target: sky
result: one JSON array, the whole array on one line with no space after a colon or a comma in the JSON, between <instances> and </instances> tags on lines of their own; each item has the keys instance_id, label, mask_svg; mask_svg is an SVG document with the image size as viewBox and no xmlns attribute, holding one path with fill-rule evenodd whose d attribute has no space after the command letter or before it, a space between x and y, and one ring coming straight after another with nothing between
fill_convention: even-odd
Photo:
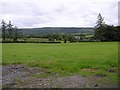
<instances>
[{"instance_id":1,"label":"sky","mask_svg":"<svg viewBox=\"0 0 120 90\"><path fill-rule=\"evenodd\" d=\"M101 13L101 14L104 18L105 23L111 25L118 25L118 1L120 0L0 0L0 21L3 20L5 20L7 24L9 20L11 21L13 25L18 26L18 28L30 28L47 27L94 27L96 24L98 14Z\"/></svg>"}]
</instances>

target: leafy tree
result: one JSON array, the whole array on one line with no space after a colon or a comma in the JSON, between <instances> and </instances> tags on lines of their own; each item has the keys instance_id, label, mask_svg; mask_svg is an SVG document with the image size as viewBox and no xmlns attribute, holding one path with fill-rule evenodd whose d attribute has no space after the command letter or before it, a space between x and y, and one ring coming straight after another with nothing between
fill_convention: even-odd
<instances>
[{"instance_id":1,"label":"leafy tree","mask_svg":"<svg viewBox=\"0 0 120 90\"><path fill-rule=\"evenodd\" d=\"M115 29L115 41L120 41L120 26L116 26Z\"/></svg>"},{"instance_id":2,"label":"leafy tree","mask_svg":"<svg viewBox=\"0 0 120 90\"><path fill-rule=\"evenodd\" d=\"M67 43L68 36L64 34L63 36L62 34L62 38L64 41L64 43Z\"/></svg>"},{"instance_id":3,"label":"leafy tree","mask_svg":"<svg viewBox=\"0 0 120 90\"><path fill-rule=\"evenodd\" d=\"M8 24L7 25L3 19L1 23L2 25L2 41L5 42L8 37L10 40L11 41L15 41L16 42L18 38L18 33L19 35L18 29L15 25L14 29L13 26L11 23L11 22L10 20Z\"/></svg>"},{"instance_id":4,"label":"leafy tree","mask_svg":"<svg viewBox=\"0 0 120 90\"><path fill-rule=\"evenodd\" d=\"M113 41L115 37L115 30L114 26L106 25L104 29L102 30L103 32L101 36L102 37L102 41Z\"/></svg>"},{"instance_id":5,"label":"leafy tree","mask_svg":"<svg viewBox=\"0 0 120 90\"><path fill-rule=\"evenodd\" d=\"M85 37L85 35L83 34L78 35L80 36L80 40L83 40Z\"/></svg>"},{"instance_id":6,"label":"leafy tree","mask_svg":"<svg viewBox=\"0 0 120 90\"><path fill-rule=\"evenodd\" d=\"M68 40L68 41L72 42L76 42L77 40L73 35L69 35Z\"/></svg>"},{"instance_id":7,"label":"leafy tree","mask_svg":"<svg viewBox=\"0 0 120 90\"><path fill-rule=\"evenodd\" d=\"M105 26L105 22L103 22L104 18L102 17L100 13L99 13L97 17L97 21L96 24L94 32L95 30L95 38L99 40L103 40L103 36L102 36L104 32Z\"/></svg>"},{"instance_id":8,"label":"leafy tree","mask_svg":"<svg viewBox=\"0 0 120 90\"><path fill-rule=\"evenodd\" d=\"M104 19L100 13L99 13L97 17L97 21L96 24L98 24L94 27L98 28L102 27L105 23L104 21L103 23Z\"/></svg>"},{"instance_id":9,"label":"leafy tree","mask_svg":"<svg viewBox=\"0 0 120 90\"><path fill-rule=\"evenodd\" d=\"M12 40L13 36L12 37L13 30L13 26L12 28L13 24L12 26L11 21L9 21L8 28L9 35L10 41Z\"/></svg>"},{"instance_id":10,"label":"leafy tree","mask_svg":"<svg viewBox=\"0 0 120 90\"><path fill-rule=\"evenodd\" d=\"M18 38L18 33L19 35L18 31L18 27L16 25L14 28L14 34L13 41L16 42L17 42Z\"/></svg>"},{"instance_id":11,"label":"leafy tree","mask_svg":"<svg viewBox=\"0 0 120 90\"><path fill-rule=\"evenodd\" d=\"M7 25L3 19L1 23L2 25L2 33L3 43L6 39L6 29Z\"/></svg>"},{"instance_id":12,"label":"leafy tree","mask_svg":"<svg viewBox=\"0 0 120 90\"><path fill-rule=\"evenodd\" d=\"M95 37L97 40L104 41L120 41L120 27L115 27L112 25L113 26L105 24L105 22L103 22L104 19L101 15L100 13L97 18L98 20L97 21L97 25L95 27L95 31L94 29L95 33Z\"/></svg>"}]
</instances>

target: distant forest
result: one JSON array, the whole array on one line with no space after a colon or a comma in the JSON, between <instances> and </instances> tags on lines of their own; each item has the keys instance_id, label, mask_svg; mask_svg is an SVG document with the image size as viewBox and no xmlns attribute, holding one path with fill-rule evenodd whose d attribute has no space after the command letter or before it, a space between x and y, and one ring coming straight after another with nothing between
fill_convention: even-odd
<instances>
[{"instance_id":1,"label":"distant forest","mask_svg":"<svg viewBox=\"0 0 120 90\"><path fill-rule=\"evenodd\" d=\"M69 34L82 33L88 33L93 34L94 32L94 28L86 27L79 28L73 27L46 27L42 28L29 28L31 29L27 28L22 28L18 30L24 34L30 34L28 35L33 34L54 34L52 33L56 34L55 33L59 34L57 33Z\"/></svg>"}]
</instances>

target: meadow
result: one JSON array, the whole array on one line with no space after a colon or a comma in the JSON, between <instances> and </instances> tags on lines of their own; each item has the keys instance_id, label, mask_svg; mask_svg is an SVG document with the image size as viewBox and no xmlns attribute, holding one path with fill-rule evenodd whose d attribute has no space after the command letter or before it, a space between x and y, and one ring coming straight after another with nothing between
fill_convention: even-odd
<instances>
[{"instance_id":1,"label":"meadow","mask_svg":"<svg viewBox=\"0 0 120 90\"><path fill-rule=\"evenodd\" d=\"M52 44L48 44L30 43L3 43L2 46L2 63L3 65L14 64L23 64L30 67L38 67L42 70L46 71L46 75L43 75L40 77L45 76L46 76L50 74L56 73L61 76L71 75L75 74L79 74L84 76L89 75L98 75L100 74L108 76L107 78L109 78L106 80L115 81L115 83L118 79L118 74L116 73L118 68L118 42L82 42L80 43L70 43Z\"/></svg>"}]
</instances>

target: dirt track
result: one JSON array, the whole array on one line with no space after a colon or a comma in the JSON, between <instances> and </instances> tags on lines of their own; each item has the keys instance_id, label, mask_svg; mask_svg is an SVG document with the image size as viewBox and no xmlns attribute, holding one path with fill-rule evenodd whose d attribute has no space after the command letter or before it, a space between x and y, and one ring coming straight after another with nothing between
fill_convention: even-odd
<instances>
[{"instance_id":1,"label":"dirt track","mask_svg":"<svg viewBox=\"0 0 120 90\"><path fill-rule=\"evenodd\" d=\"M32 68L26 67L23 65L9 65L5 66L2 66L2 84L3 88L100 88L104 87L109 88L117 88L117 85L106 85L98 83L98 80L102 78L103 77L94 76L90 76L84 77L77 75L70 76L66 77L58 77L57 74L52 76L53 77L43 78L38 78L33 76L33 74L39 74L44 73L44 72L37 68L33 67Z\"/></svg>"}]
</instances>

